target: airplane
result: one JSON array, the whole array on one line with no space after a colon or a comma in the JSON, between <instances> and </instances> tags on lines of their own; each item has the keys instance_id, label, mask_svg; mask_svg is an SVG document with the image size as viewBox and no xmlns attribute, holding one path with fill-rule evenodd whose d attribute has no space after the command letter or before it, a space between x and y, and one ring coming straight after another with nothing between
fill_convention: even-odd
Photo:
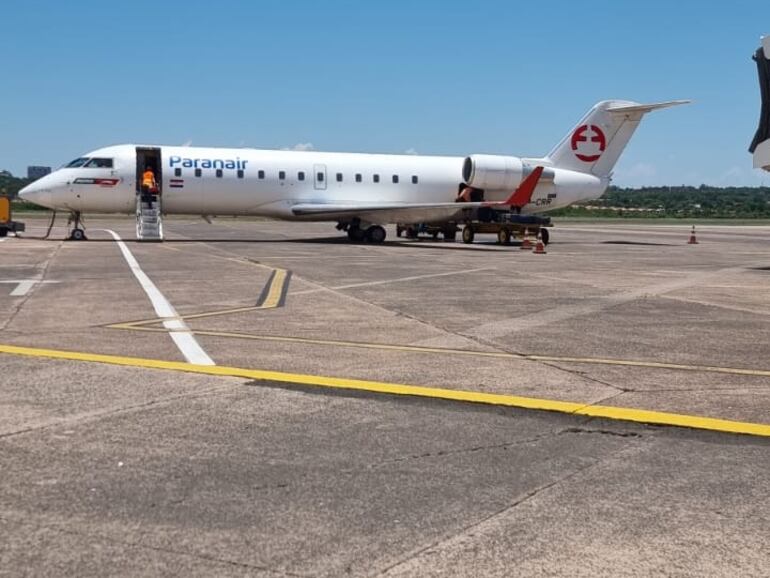
<instances>
[{"instance_id":1,"label":"airplane","mask_svg":"<svg viewBox=\"0 0 770 578\"><path fill-rule=\"evenodd\" d=\"M645 113L690 102L678 100L647 104L618 100L608 100L597 103L545 157L525 158L501 155L475 154L465 157L401 155L137 145L129 144L106 147L87 153L19 191L20 198L57 211L68 211L74 223L70 238L78 241L86 238L80 215L87 212L137 214L137 239L162 240L162 215L187 214L230 216L250 215L293 221L332 221L355 242L382 243L387 235L383 225L395 223L443 223L469 221L490 210L529 215L600 197L611 182L612 170ZM149 198L142 194L142 174L148 167L154 171L159 188ZM471 191L469 202L458 202L458 192L467 186Z\"/></svg>"}]
</instances>

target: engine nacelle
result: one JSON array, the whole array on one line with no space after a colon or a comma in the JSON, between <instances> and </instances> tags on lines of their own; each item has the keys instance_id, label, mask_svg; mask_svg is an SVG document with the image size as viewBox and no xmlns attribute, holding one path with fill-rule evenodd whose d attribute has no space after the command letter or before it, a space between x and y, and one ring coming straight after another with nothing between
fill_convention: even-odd
<instances>
[{"instance_id":1,"label":"engine nacelle","mask_svg":"<svg viewBox=\"0 0 770 578\"><path fill-rule=\"evenodd\" d=\"M522 160L516 157L492 155L485 155L475 154L466 158L463 167L463 179L466 185L476 188L490 190L515 190L522 181L524 169Z\"/></svg>"}]
</instances>

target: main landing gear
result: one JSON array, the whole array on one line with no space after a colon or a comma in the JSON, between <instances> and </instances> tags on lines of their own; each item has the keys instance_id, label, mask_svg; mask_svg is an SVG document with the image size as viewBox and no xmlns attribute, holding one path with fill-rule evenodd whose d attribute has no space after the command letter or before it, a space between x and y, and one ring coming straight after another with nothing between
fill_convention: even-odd
<instances>
[{"instance_id":1,"label":"main landing gear","mask_svg":"<svg viewBox=\"0 0 770 578\"><path fill-rule=\"evenodd\" d=\"M75 211L70 214L68 222L68 227L74 223L74 228L70 231L69 239L73 241L80 241L87 240L83 224L81 218L81 214L79 211Z\"/></svg>"},{"instance_id":2,"label":"main landing gear","mask_svg":"<svg viewBox=\"0 0 770 578\"><path fill-rule=\"evenodd\" d=\"M367 227L363 227L360 221L347 224L347 234L350 241L355 243L368 242L374 244L380 244L384 242L386 237L386 230L381 225L371 225Z\"/></svg>"}]
</instances>

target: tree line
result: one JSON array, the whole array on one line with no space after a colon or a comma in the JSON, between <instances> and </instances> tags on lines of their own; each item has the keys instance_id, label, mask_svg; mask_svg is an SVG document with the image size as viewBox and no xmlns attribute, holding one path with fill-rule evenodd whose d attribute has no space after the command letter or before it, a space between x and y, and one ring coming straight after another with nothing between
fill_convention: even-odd
<instances>
[{"instance_id":1,"label":"tree line","mask_svg":"<svg viewBox=\"0 0 770 578\"><path fill-rule=\"evenodd\" d=\"M15 177L5 172L0 172L0 195L7 196L13 199L16 197L19 190L31 182L29 179Z\"/></svg>"},{"instance_id":2,"label":"tree line","mask_svg":"<svg viewBox=\"0 0 770 578\"><path fill-rule=\"evenodd\" d=\"M600 199L583 202L549 213L556 216L620 217L640 218L770 218L770 187L718 187L703 185L698 187L690 186L668 186L633 188L610 187Z\"/></svg>"}]
</instances>

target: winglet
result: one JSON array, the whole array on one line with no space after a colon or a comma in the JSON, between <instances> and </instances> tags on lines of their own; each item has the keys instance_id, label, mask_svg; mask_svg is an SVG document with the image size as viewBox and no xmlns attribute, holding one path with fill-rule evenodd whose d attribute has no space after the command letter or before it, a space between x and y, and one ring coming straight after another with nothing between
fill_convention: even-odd
<instances>
[{"instance_id":1,"label":"winglet","mask_svg":"<svg viewBox=\"0 0 770 578\"><path fill-rule=\"evenodd\" d=\"M544 166L537 166L524 180L511 195L507 200L496 204L521 208L530 202L533 193L539 181L544 170Z\"/></svg>"}]
</instances>

